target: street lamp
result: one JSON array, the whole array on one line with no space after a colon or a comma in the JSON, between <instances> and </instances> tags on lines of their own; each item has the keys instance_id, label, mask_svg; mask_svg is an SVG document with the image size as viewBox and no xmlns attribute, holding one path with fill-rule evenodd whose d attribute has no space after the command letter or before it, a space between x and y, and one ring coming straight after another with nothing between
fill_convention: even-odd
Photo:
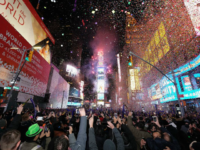
<instances>
[{"instance_id":1,"label":"street lamp","mask_svg":"<svg viewBox=\"0 0 200 150\"><path fill-rule=\"evenodd\" d=\"M163 75L174 84L176 90L176 94L178 101L181 111L181 116L183 117L184 116L184 112L181 105L180 98L178 92L177 84L175 78L174 72L175 73L172 69L172 73L173 79L175 81L173 81L167 76L159 69L158 68L147 61L143 59L137 55L130 51L129 54L132 55L133 55L138 58L147 63L153 67Z\"/></svg>"}]
</instances>

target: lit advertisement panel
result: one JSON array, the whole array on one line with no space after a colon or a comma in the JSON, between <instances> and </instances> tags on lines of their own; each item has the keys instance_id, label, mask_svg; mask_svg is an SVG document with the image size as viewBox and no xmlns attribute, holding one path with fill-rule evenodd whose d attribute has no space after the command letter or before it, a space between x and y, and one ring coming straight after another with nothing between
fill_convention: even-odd
<instances>
[{"instance_id":1,"label":"lit advertisement panel","mask_svg":"<svg viewBox=\"0 0 200 150\"><path fill-rule=\"evenodd\" d=\"M104 68L102 67L101 69L100 67L96 70L98 71L98 75L104 75Z\"/></svg>"},{"instance_id":2,"label":"lit advertisement panel","mask_svg":"<svg viewBox=\"0 0 200 150\"><path fill-rule=\"evenodd\" d=\"M47 43L44 45L43 46L41 49L36 49L39 54L50 64L51 62L51 56L50 47L48 43L48 40Z\"/></svg>"},{"instance_id":3,"label":"lit advertisement panel","mask_svg":"<svg viewBox=\"0 0 200 150\"><path fill-rule=\"evenodd\" d=\"M120 60L119 54L117 54L117 60L118 70L119 78L119 82L121 82L121 73Z\"/></svg>"},{"instance_id":4,"label":"lit advertisement panel","mask_svg":"<svg viewBox=\"0 0 200 150\"><path fill-rule=\"evenodd\" d=\"M164 24L165 23L161 22L158 28L155 32L153 38L152 36L151 40L148 45L144 54L143 59L150 62L150 63L155 65L170 49L170 48L167 37ZM142 71L141 74L142 75L149 71L152 67L149 65L146 67L145 68L146 64L141 70ZM142 61L141 63L143 63Z\"/></svg>"},{"instance_id":5,"label":"lit advertisement panel","mask_svg":"<svg viewBox=\"0 0 200 150\"><path fill-rule=\"evenodd\" d=\"M47 35L55 45L55 40L50 33L41 19L35 10L32 6L30 2L26 0L5 0L0 2L0 13L12 26L14 28L24 37L29 44L33 46L34 45L47 38Z\"/></svg>"},{"instance_id":6,"label":"lit advertisement panel","mask_svg":"<svg viewBox=\"0 0 200 150\"><path fill-rule=\"evenodd\" d=\"M98 100L104 100L104 94L100 93L98 93L97 97L98 95Z\"/></svg>"},{"instance_id":7,"label":"lit advertisement panel","mask_svg":"<svg viewBox=\"0 0 200 150\"><path fill-rule=\"evenodd\" d=\"M53 104L53 108L58 108L56 107L60 108L63 102L63 107L66 108L68 104L67 105L68 101L70 86L70 84L66 82L59 73L53 69L53 75L52 73L51 83L49 91L51 94L49 101L50 104Z\"/></svg>"},{"instance_id":8,"label":"lit advertisement panel","mask_svg":"<svg viewBox=\"0 0 200 150\"><path fill-rule=\"evenodd\" d=\"M152 94L149 94L149 95L152 101L153 100L160 99L162 96L159 83L152 85L149 90L151 91L148 91Z\"/></svg>"},{"instance_id":9,"label":"lit advertisement panel","mask_svg":"<svg viewBox=\"0 0 200 150\"><path fill-rule=\"evenodd\" d=\"M130 80L131 90L133 91L140 90L140 84L138 72L139 72L138 69L129 69L130 76Z\"/></svg>"},{"instance_id":10,"label":"lit advertisement panel","mask_svg":"<svg viewBox=\"0 0 200 150\"><path fill-rule=\"evenodd\" d=\"M200 1L198 0L184 0L184 3L187 9L188 13L189 14L193 25L196 33L196 35L200 36L200 4L199 6Z\"/></svg>"},{"instance_id":11,"label":"lit advertisement panel","mask_svg":"<svg viewBox=\"0 0 200 150\"><path fill-rule=\"evenodd\" d=\"M11 72L16 72L17 69L22 56L22 50L17 49L19 50L9 49L12 47L17 47L23 49L27 49L33 47L26 41L27 40L21 36L10 24L5 18L0 15L0 49L1 53L0 54L0 85L1 87L10 86L10 82L13 78L14 73L13 75ZM20 92L27 93L39 96L44 97L44 96L46 92L48 80L49 78L50 66L42 57L37 51L34 51L32 59L32 61L30 62L25 63L25 64L19 76L20 77L20 81L15 84L15 86L19 87ZM25 55L23 59L24 60L25 60L26 54ZM1 12L1 7L0 10Z\"/></svg>"},{"instance_id":12,"label":"lit advertisement panel","mask_svg":"<svg viewBox=\"0 0 200 150\"><path fill-rule=\"evenodd\" d=\"M184 97L179 98L182 100L197 98L199 98L200 96L200 54L198 57L186 64L174 70L175 73L176 71L175 77L177 85L178 91L179 91L179 95L183 95ZM161 103L173 101L177 100L176 94L175 92L175 88L174 84L165 77L163 77L159 83L160 84L161 92L163 97L160 100ZM168 76L172 81L172 75L168 74Z\"/></svg>"},{"instance_id":13,"label":"lit advertisement panel","mask_svg":"<svg viewBox=\"0 0 200 150\"><path fill-rule=\"evenodd\" d=\"M104 93L104 80L98 80L97 91L99 93Z\"/></svg>"}]
</instances>

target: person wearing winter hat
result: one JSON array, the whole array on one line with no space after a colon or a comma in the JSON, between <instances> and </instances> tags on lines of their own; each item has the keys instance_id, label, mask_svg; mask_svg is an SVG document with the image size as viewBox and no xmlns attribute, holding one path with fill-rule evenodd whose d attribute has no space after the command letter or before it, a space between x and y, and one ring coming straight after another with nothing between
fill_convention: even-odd
<instances>
[{"instance_id":1,"label":"person wearing winter hat","mask_svg":"<svg viewBox=\"0 0 200 150\"><path fill-rule=\"evenodd\" d=\"M190 150L200 150L200 142L194 141L189 145Z\"/></svg>"},{"instance_id":2,"label":"person wearing winter hat","mask_svg":"<svg viewBox=\"0 0 200 150\"><path fill-rule=\"evenodd\" d=\"M0 119L0 139L2 135L8 131L14 129L18 129L20 123L21 117L21 113L23 109L23 105L20 105L17 109L17 113L14 117L14 118L11 122L9 126L7 128L7 121L3 119Z\"/></svg>"},{"instance_id":3,"label":"person wearing winter hat","mask_svg":"<svg viewBox=\"0 0 200 150\"><path fill-rule=\"evenodd\" d=\"M25 142L20 146L20 150L29 150L27 149L33 150L31 149L38 150L44 150L42 146L38 143L37 142L38 139L40 138L40 139L44 137L45 135L46 137L46 139L45 150L49 149L48 148L48 146L51 140L50 135L50 131L48 128L48 132L44 133L44 130L40 128L38 124L36 123L32 125L28 128L28 129L26 133L26 137L27 137Z\"/></svg>"},{"instance_id":4,"label":"person wearing winter hat","mask_svg":"<svg viewBox=\"0 0 200 150\"><path fill-rule=\"evenodd\" d=\"M116 139L117 143L117 150L125 150L124 143L123 139L118 130L112 123L108 121L107 123L108 128L112 129L112 131ZM90 129L89 130L89 149L92 150L98 150L98 149L95 138L94 129L93 127L94 123L94 116L92 116L89 120ZM113 141L109 139L108 139L104 142L103 149L104 150L116 150L116 147Z\"/></svg>"}]
</instances>

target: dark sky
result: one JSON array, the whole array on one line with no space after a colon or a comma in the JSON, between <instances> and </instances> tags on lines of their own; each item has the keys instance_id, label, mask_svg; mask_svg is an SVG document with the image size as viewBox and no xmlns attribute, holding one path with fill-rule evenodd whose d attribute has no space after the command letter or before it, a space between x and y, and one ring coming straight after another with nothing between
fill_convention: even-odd
<instances>
[{"instance_id":1,"label":"dark sky","mask_svg":"<svg viewBox=\"0 0 200 150\"><path fill-rule=\"evenodd\" d=\"M120 0L116 1L112 0L39 0L39 9L36 10L40 16L43 20L45 24L52 34L56 41L56 45L52 45L51 50L53 55L52 62L58 66L61 61L70 59L75 56L70 52L76 50L77 43L81 46L83 50L82 55L83 65L85 60L92 56L92 50L90 47L90 42L93 38L98 30L105 28L117 33L118 42L115 49L122 49L124 42L125 26L126 10L132 13L135 18L139 20L142 15L142 11L145 5L143 1L139 0L134 1L128 0ZM34 8L37 8L38 1L34 0L30 0ZM113 14L113 10L116 12ZM63 47L60 47L62 43Z\"/></svg>"}]
</instances>

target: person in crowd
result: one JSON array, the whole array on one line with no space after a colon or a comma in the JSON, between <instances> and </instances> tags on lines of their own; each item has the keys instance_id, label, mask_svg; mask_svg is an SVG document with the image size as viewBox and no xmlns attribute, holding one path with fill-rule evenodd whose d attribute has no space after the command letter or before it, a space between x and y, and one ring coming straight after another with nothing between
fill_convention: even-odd
<instances>
[{"instance_id":1,"label":"person in crowd","mask_svg":"<svg viewBox=\"0 0 200 150\"><path fill-rule=\"evenodd\" d=\"M189 149L192 150L200 150L200 142L194 141L190 144Z\"/></svg>"},{"instance_id":2,"label":"person in crowd","mask_svg":"<svg viewBox=\"0 0 200 150\"><path fill-rule=\"evenodd\" d=\"M137 150L138 150L142 149L140 148L144 146L141 145L141 141L143 138L147 139L145 138L150 138L152 137L149 133L145 131L141 131L137 129L133 126L132 120L133 112L130 111L128 115L128 118L127 125L134 137L136 141L137 145ZM142 145L144 143L143 141Z\"/></svg>"},{"instance_id":3,"label":"person in crowd","mask_svg":"<svg viewBox=\"0 0 200 150\"><path fill-rule=\"evenodd\" d=\"M185 133L186 134L187 134L189 127L189 123L191 122L187 119L185 119L184 122L185 124L181 126L181 131Z\"/></svg>"},{"instance_id":4,"label":"person in crowd","mask_svg":"<svg viewBox=\"0 0 200 150\"><path fill-rule=\"evenodd\" d=\"M90 125L89 134L89 149L92 150L98 150L98 148L96 142L94 131L94 127L93 129L94 123L94 116L92 116L89 120L89 127ZM117 150L122 150L126 149L124 147L124 143L122 138L119 132L115 127L109 120L107 123L108 128L112 129L112 131L117 141ZM116 147L113 141L109 139L108 139L104 142L103 149L104 150L108 150L106 149L112 150L116 150Z\"/></svg>"},{"instance_id":5,"label":"person in crowd","mask_svg":"<svg viewBox=\"0 0 200 150\"><path fill-rule=\"evenodd\" d=\"M4 134L2 135L0 143L0 149L3 150L17 150L21 142L20 137L21 137L21 133L17 130L10 130L8 131Z\"/></svg>"},{"instance_id":6,"label":"person in crowd","mask_svg":"<svg viewBox=\"0 0 200 150\"><path fill-rule=\"evenodd\" d=\"M17 113L14 118L11 122L9 126L7 128L7 121L5 119L1 119L0 122L0 139L2 135L8 131L12 129L18 129L21 119L21 113L23 109L23 105L20 105L17 109Z\"/></svg>"},{"instance_id":7,"label":"person in crowd","mask_svg":"<svg viewBox=\"0 0 200 150\"><path fill-rule=\"evenodd\" d=\"M25 141L26 137L26 132L28 129L33 123L31 120L31 119L28 113L25 113L22 117L22 119L21 124L20 124L18 129L21 133L21 142L23 143Z\"/></svg>"},{"instance_id":8,"label":"person in crowd","mask_svg":"<svg viewBox=\"0 0 200 150\"><path fill-rule=\"evenodd\" d=\"M44 150L43 148L38 141L40 139L44 137L46 137L46 141L45 150L49 149L48 148L48 146L51 140L50 135L50 131L49 129L46 133L45 130L40 128L40 126L36 123L32 125L28 128L28 129L26 133L26 140L25 142L21 144L20 149L21 150L33 149L34 150Z\"/></svg>"},{"instance_id":9,"label":"person in crowd","mask_svg":"<svg viewBox=\"0 0 200 150\"><path fill-rule=\"evenodd\" d=\"M87 122L86 113L84 108L79 108L80 116L80 125L78 134L77 139L77 141L73 133L72 134L72 130L70 130L69 137L69 144L71 149L74 150L85 150L87 137L86 132Z\"/></svg>"}]
</instances>

